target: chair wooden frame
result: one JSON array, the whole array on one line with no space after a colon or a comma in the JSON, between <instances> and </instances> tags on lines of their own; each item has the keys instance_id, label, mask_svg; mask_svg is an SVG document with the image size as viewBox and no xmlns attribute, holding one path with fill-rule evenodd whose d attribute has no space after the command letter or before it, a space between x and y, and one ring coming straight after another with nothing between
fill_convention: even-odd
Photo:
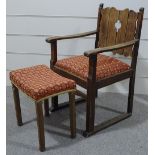
<instances>
[{"instance_id":1,"label":"chair wooden frame","mask_svg":"<svg viewBox=\"0 0 155 155\"><path fill-rule=\"evenodd\" d=\"M137 59L140 40L142 24L144 11L144 8L140 8L138 14L139 12L140 18L138 22L139 22L139 27L136 33L136 37L133 40L106 47L102 47L100 48L98 47L99 37L99 25L101 18L101 11L103 8L103 4L100 4L98 15L97 30L79 34L65 36L61 36L51 37L45 40L49 43L51 44L51 59L50 63L51 69L52 69L59 74L68 78L75 80L77 84L81 86L87 90L87 94L86 95L79 91L77 91L77 95L81 96L87 100L86 109L86 129L83 134L86 137L90 136L99 131L114 124L131 116L132 115L133 103L134 90L135 78ZM57 61L57 42L58 40L69 39L77 38L92 35L96 34L95 48L96 49L84 52L84 55L89 58L89 71L87 81L68 72L67 72L60 68L55 65ZM95 99L97 94L97 90L100 88L107 86L116 82L117 82L129 78L130 78L129 85L128 103L127 112L100 124L100 125L95 126L94 124L95 114ZM131 63L131 67L129 70L122 73L119 73L107 78L105 78L101 80L96 80L96 72L97 58L97 54L107 52L109 52L121 49L128 47L132 47L131 46L133 47ZM53 106L58 109L58 97L54 97L52 100L53 102Z\"/></svg>"}]
</instances>

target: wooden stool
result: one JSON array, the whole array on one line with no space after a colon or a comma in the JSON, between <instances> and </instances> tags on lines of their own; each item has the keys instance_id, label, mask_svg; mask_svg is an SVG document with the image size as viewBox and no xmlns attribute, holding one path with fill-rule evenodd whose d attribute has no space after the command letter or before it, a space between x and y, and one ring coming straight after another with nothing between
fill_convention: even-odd
<instances>
[{"instance_id":1,"label":"wooden stool","mask_svg":"<svg viewBox=\"0 0 155 155\"><path fill-rule=\"evenodd\" d=\"M70 112L70 122L71 136L73 139L76 135L76 122L75 101L75 97L76 85L74 81L63 77L57 74L51 70L51 69L44 65L39 65L31 67L20 69L10 72L10 79L12 83L13 93L15 107L17 122L18 127L23 125L21 111L20 102L18 89L25 93L28 96L35 102L38 129L39 147L40 151L44 151L45 149L45 145L44 126L44 122L42 106L42 102L44 101L45 116L49 116L49 107L48 98L51 97L56 96L60 94L67 93L69 94Z\"/></svg>"}]
</instances>

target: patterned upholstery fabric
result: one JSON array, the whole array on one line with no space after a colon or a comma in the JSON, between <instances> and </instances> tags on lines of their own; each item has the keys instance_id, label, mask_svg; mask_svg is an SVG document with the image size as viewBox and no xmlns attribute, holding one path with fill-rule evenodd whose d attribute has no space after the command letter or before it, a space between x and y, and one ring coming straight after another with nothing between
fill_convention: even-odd
<instances>
[{"instance_id":1,"label":"patterned upholstery fabric","mask_svg":"<svg viewBox=\"0 0 155 155\"><path fill-rule=\"evenodd\" d=\"M57 74L51 70L51 69L44 65L43 65L32 66L34 67L25 68L21 69L10 72L10 79L15 86L16 86L29 96L35 100L39 100L45 97L68 90L75 89L76 85L74 81L63 77Z\"/></svg>"},{"instance_id":2,"label":"patterned upholstery fabric","mask_svg":"<svg viewBox=\"0 0 155 155\"><path fill-rule=\"evenodd\" d=\"M119 60L112 57L107 56L99 54L98 55L97 60L97 64L96 79L98 80L103 79L112 75L129 70L130 68L131 67L127 64ZM75 56L73 57L60 60L57 61L56 66L62 69L79 77L85 80L86 82L88 75L88 66L89 62L88 61L88 57L84 56L80 55L82 56Z\"/></svg>"}]
</instances>

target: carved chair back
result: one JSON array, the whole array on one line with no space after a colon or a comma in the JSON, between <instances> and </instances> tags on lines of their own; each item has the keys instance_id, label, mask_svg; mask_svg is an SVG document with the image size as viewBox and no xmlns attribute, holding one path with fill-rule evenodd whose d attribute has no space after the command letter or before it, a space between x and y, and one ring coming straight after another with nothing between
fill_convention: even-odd
<instances>
[{"instance_id":1,"label":"carved chair back","mask_svg":"<svg viewBox=\"0 0 155 155\"><path fill-rule=\"evenodd\" d=\"M102 47L109 46L113 45L130 41L136 39L140 39L142 23L143 20L144 8L139 9L139 12L136 12L132 10L127 9L123 10L118 10L115 8L114 7L110 8L103 8L103 4L101 4L99 8L98 17L97 27L97 31L95 47ZM134 47L129 47L122 49L113 51L114 55L115 54L117 53L125 56L133 56L133 53Z\"/></svg>"}]
</instances>

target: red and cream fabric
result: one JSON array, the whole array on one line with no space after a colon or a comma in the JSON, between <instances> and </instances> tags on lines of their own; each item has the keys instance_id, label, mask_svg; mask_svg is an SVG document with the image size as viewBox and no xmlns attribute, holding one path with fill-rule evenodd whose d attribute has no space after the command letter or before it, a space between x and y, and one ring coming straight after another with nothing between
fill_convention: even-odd
<instances>
[{"instance_id":1,"label":"red and cream fabric","mask_svg":"<svg viewBox=\"0 0 155 155\"><path fill-rule=\"evenodd\" d=\"M99 54L98 55L97 60L97 64L96 79L98 80L106 78L112 75L126 71L130 69L130 66L127 64L119 60L112 57L107 56ZM88 61L88 57L84 56L80 55L82 56L76 56L60 60L57 61L56 66L62 69L79 77L82 79L87 80L88 74L88 67L89 63Z\"/></svg>"},{"instance_id":2,"label":"red and cream fabric","mask_svg":"<svg viewBox=\"0 0 155 155\"><path fill-rule=\"evenodd\" d=\"M10 72L10 79L15 86L16 86L29 96L35 100L37 100L36 101L48 96L63 92L68 90L75 89L76 85L74 81L63 77L57 74L51 70L51 69L44 65L39 65L35 66L26 68L20 69Z\"/></svg>"}]
</instances>

